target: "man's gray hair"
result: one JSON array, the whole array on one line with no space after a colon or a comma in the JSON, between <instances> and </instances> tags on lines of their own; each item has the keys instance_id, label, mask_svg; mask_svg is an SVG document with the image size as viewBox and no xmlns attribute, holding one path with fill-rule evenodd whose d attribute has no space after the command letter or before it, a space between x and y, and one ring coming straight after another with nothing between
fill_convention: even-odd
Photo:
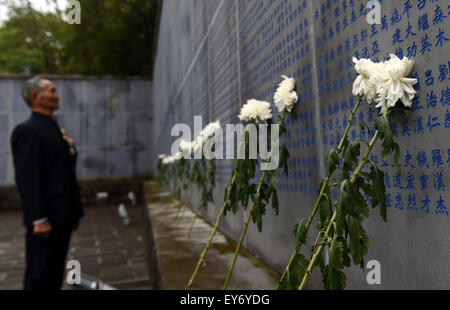
<instances>
[{"instance_id":1,"label":"man's gray hair","mask_svg":"<svg viewBox=\"0 0 450 310\"><path fill-rule=\"evenodd\" d=\"M36 76L26 81L23 86L22 91L22 96L27 105L31 107L31 102L30 97L33 91L39 91L37 92L44 90L44 86L42 85L42 81L47 79L42 76Z\"/></svg>"}]
</instances>

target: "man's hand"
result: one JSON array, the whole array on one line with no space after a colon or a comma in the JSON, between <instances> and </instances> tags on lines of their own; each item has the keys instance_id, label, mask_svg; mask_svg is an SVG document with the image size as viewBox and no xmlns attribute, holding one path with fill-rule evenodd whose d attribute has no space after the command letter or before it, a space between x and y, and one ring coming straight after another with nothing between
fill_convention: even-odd
<instances>
[{"instance_id":1,"label":"man's hand","mask_svg":"<svg viewBox=\"0 0 450 310\"><path fill-rule=\"evenodd\" d=\"M34 235L45 238L49 237L50 233L51 233L52 229L50 222L48 220L44 222L39 224L34 225Z\"/></svg>"}]
</instances>

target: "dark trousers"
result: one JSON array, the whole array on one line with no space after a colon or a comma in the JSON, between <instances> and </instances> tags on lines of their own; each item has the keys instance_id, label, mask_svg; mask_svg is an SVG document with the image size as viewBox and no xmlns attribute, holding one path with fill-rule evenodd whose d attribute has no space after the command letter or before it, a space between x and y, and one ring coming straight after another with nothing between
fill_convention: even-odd
<instances>
[{"instance_id":1,"label":"dark trousers","mask_svg":"<svg viewBox=\"0 0 450 310\"><path fill-rule=\"evenodd\" d=\"M52 224L52 231L49 238L39 237L33 234L33 227L27 227L26 240L26 267L24 281L24 290L60 290L62 285L65 269L65 261L67 254L71 236L72 228L72 224Z\"/></svg>"}]
</instances>

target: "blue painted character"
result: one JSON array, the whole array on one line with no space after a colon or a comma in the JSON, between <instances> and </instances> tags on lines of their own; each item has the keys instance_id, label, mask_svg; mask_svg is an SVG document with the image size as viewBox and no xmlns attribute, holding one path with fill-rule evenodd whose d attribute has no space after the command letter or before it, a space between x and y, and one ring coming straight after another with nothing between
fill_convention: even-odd
<instances>
[{"instance_id":1,"label":"blue painted character","mask_svg":"<svg viewBox=\"0 0 450 310\"><path fill-rule=\"evenodd\" d=\"M412 26L408 20L408 26L407 31L406 29L407 34L405 38L406 39L408 39L409 36L413 37L416 36L416 32L415 34L412 30Z\"/></svg>"},{"instance_id":2,"label":"blue painted character","mask_svg":"<svg viewBox=\"0 0 450 310\"><path fill-rule=\"evenodd\" d=\"M423 125L423 117L421 116L419 117L414 119L414 132L417 134L421 134L423 135L425 131Z\"/></svg>"},{"instance_id":3,"label":"blue painted character","mask_svg":"<svg viewBox=\"0 0 450 310\"><path fill-rule=\"evenodd\" d=\"M406 178L407 186L406 184L406 189L410 189L415 190L415 184L414 186L415 177L409 172L408 171L408 176Z\"/></svg>"},{"instance_id":4,"label":"blue painted character","mask_svg":"<svg viewBox=\"0 0 450 310\"><path fill-rule=\"evenodd\" d=\"M438 127L442 126L441 125L438 121L438 117L434 117L432 118L430 114L429 117L427 125L428 129L429 128L431 134L433 129L433 128Z\"/></svg>"},{"instance_id":5,"label":"blue painted character","mask_svg":"<svg viewBox=\"0 0 450 310\"><path fill-rule=\"evenodd\" d=\"M410 18L409 12L412 8L412 6L410 2L410 0L407 0L404 4L404 9L402 14L406 14L408 19Z\"/></svg>"},{"instance_id":6,"label":"blue painted character","mask_svg":"<svg viewBox=\"0 0 450 310\"><path fill-rule=\"evenodd\" d=\"M405 206L404 208L404 203L402 201L402 197L399 192L398 192L395 198L396 200L395 208L400 210L404 210Z\"/></svg>"},{"instance_id":7,"label":"blue painted character","mask_svg":"<svg viewBox=\"0 0 450 310\"><path fill-rule=\"evenodd\" d=\"M395 45L397 43L402 43L404 40L401 39L401 30L397 28L394 34L393 35L393 44Z\"/></svg>"},{"instance_id":8,"label":"blue painted character","mask_svg":"<svg viewBox=\"0 0 450 310\"><path fill-rule=\"evenodd\" d=\"M426 0L418 0L418 4L417 7L420 11L421 10L426 6Z\"/></svg>"},{"instance_id":9,"label":"blue painted character","mask_svg":"<svg viewBox=\"0 0 450 310\"><path fill-rule=\"evenodd\" d=\"M443 22L444 19L448 17L447 16L443 14L443 12L439 5L436 5L435 14L433 20L433 24L438 24L442 22Z\"/></svg>"},{"instance_id":10,"label":"blue painted character","mask_svg":"<svg viewBox=\"0 0 450 310\"><path fill-rule=\"evenodd\" d=\"M431 49L432 45L430 44L428 34L426 34L425 37L422 38L421 42L422 46L421 51L421 55L423 55L427 52L431 52Z\"/></svg>"},{"instance_id":11,"label":"blue painted character","mask_svg":"<svg viewBox=\"0 0 450 310\"><path fill-rule=\"evenodd\" d=\"M433 186L436 191L441 191L445 192L445 186L443 182L443 174L444 173L440 172L433 175Z\"/></svg>"},{"instance_id":12,"label":"blue painted character","mask_svg":"<svg viewBox=\"0 0 450 310\"><path fill-rule=\"evenodd\" d=\"M442 158L441 154L441 150L440 149L436 149L432 151L432 166L435 167L439 168L443 166Z\"/></svg>"},{"instance_id":13,"label":"blue painted character","mask_svg":"<svg viewBox=\"0 0 450 310\"><path fill-rule=\"evenodd\" d=\"M435 44L436 48L439 44L440 45L442 49L443 46L443 42L449 41L449 39L445 37L444 36L445 32L440 29L442 28L439 28L439 34L435 37L438 39L436 45Z\"/></svg>"},{"instance_id":14,"label":"blue painted character","mask_svg":"<svg viewBox=\"0 0 450 310\"><path fill-rule=\"evenodd\" d=\"M424 31L429 28L428 17L428 16L426 13L418 18L418 28L419 32L420 30Z\"/></svg>"},{"instance_id":15,"label":"blue painted character","mask_svg":"<svg viewBox=\"0 0 450 310\"><path fill-rule=\"evenodd\" d=\"M417 45L413 40L413 44L410 46L408 46L407 51L407 57L410 58L415 58L417 53Z\"/></svg>"},{"instance_id":16,"label":"blue painted character","mask_svg":"<svg viewBox=\"0 0 450 310\"><path fill-rule=\"evenodd\" d=\"M426 214L429 214L429 205L431 201L430 200L428 196L428 195L427 193L425 200L423 200L421 201L423 205L421 209L422 210L424 210Z\"/></svg>"},{"instance_id":17,"label":"blue painted character","mask_svg":"<svg viewBox=\"0 0 450 310\"><path fill-rule=\"evenodd\" d=\"M423 171L420 177L421 189L423 191L427 191L428 189L428 184L429 176L424 174Z\"/></svg>"},{"instance_id":18,"label":"blue painted character","mask_svg":"<svg viewBox=\"0 0 450 310\"><path fill-rule=\"evenodd\" d=\"M409 194L408 197L408 205L407 210L417 210L416 203L416 195L414 194Z\"/></svg>"},{"instance_id":19,"label":"blue painted character","mask_svg":"<svg viewBox=\"0 0 450 310\"><path fill-rule=\"evenodd\" d=\"M449 113L447 109L447 113L445 113L445 118L444 127L446 128L450 128L450 111Z\"/></svg>"},{"instance_id":20,"label":"blue painted character","mask_svg":"<svg viewBox=\"0 0 450 310\"><path fill-rule=\"evenodd\" d=\"M403 189L400 173L395 173L393 177L393 187L396 187L400 189Z\"/></svg>"},{"instance_id":21,"label":"blue painted character","mask_svg":"<svg viewBox=\"0 0 450 310\"><path fill-rule=\"evenodd\" d=\"M407 150L407 154L405 156L405 163L404 167L407 168L405 167L415 168L415 166L411 163L412 157L412 156L409 151L410 150Z\"/></svg>"},{"instance_id":22,"label":"blue painted character","mask_svg":"<svg viewBox=\"0 0 450 310\"><path fill-rule=\"evenodd\" d=\"M393 203L391 196L391 194L386 194L386 207L388 208L392 207L392 201Z\"/></svg>"},{"instance_id":23,"label":"blue painted character","mask_svg":"<svg viewBox=\"0 0 450 310\"><path fill-rule=\"evenodd\" d=\"M409 127L408 120L407 120L403 122L402 123L401 135L402 137L406 136L410 136L410 131L411 131Z\"/></svg>"},{"instance_id":24,"label":"blue painted character","mask_svg":"<svg viewBox=\"0 0 450 310\"><path fill-rule=\"evenodd\" d=\"M437 202L437 207L435 213L440 215L444 215L444 213L447 217L449 214L448 215L448 210L444 203L444 199L443 201L442 196L440 196L440 200L438 201Z\"/></svg>"},{"instance_id":25,"label":"blue painted character","mask_svg":"<svg viewBox=\"0 0 450 310\"><path fill-rule=\"evenodd\" d=\"M438 80L441 82L445 81L447 79L448 71L447 65L442 65L442 63L439 67L439 73L440 71L439 75Z\"/></svg>"},{"instance_id":26,"label":"blue painted character","mask_svg":"<svg viewBox=\"0 0 450 310\"><path fill-rule=\"evenodd\" d=\"M426 78L425 82L427 87L430 86L432 86L434 83L433 71L431 70L427 70L425 73Z\"/></svg>"},{"instance_id":27,"label":"blue painted character","mask_svg":"<svg viewBox=\"0 0 450 310\"><path fill-rule=\"evenodd\" d=\"M395 8L393 13L392 14L391 21L391 25L395 25L396 23L400 23L400 22L402 18L397 9L398 8Z\"/></svg>"}]
</instances>

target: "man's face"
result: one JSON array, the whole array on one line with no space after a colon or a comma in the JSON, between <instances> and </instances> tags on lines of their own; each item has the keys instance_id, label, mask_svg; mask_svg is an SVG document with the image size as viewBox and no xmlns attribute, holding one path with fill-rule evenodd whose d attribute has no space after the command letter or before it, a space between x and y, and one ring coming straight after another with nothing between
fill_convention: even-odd
<instances>
[{"instance_id":1,"label":"man's face","mask_svg":"<svg viewBox=\"0 0 450 310\"><path fill-rule=\"evenodd\" d=\"M42 80L41 85L45 88L41 91L38 91L32 94L32 105L36 106L46 110L54 111L59 109L59 96L53 83L47 80Z\"/></svg>"}]
</instances>

